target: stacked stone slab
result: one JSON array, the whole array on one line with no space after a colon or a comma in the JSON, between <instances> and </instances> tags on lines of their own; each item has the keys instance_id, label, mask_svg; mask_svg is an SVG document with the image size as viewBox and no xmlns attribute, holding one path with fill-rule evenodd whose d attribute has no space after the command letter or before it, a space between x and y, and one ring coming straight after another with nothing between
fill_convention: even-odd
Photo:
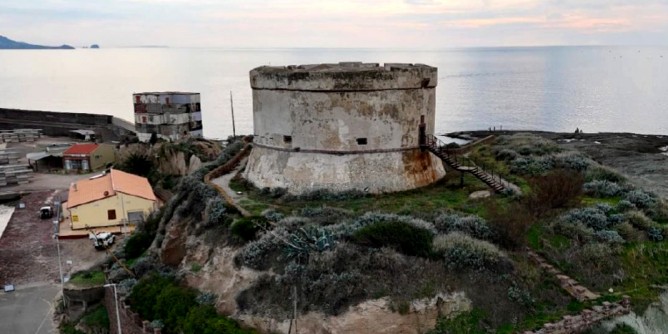
<instances>
[{"instance_id":1,"label":"stacked stone slab","mask_svg":"<svg viewBox=\"0 0 668 334\"><path fill-rule=\"evenodd\" d=\"M4 186L21 184L25 184L29 183L33 172L32 169L29 169L29 165L25 164L19 165L0 165L0 186Z\"/></svg>"},{"instance_id":2,"label":"stacked stone slab","mask_svg":"<svg viewBox=\"0 0 668 334\"><path fill-rule=\"evenodd\" d=\"M18 164L18 161L20 157L20 153L16 151L10 150L6 150L0 149L0 165Z\"/></svg>"},{"instance_id":3,"label":"stacked stone slab","mask_svg":"<svg viewBox=\"0 0 668 334\"><path fill-rule=\"evenodd\" d=\"M20 142L33 142L42 135L41 134L39 129L16 129L14 130L0 130L0 138L3 143Z\"/></svg>"},{"instance_id":4,"label":"stacked stone slab","mask_svg":"<svg viewBox=\"0 0 668 334\"><path fill-rule=\"evenodd\" d=\"M250 80L253 93L254 143L244 176L258 188L286 188L290 194L300 194L323 189L335 192L356 190L374 193L400 191L427 185L443 177L445 173L441 160L427 152L421 151L418 143L420 122L424 120L426 133L433 133L435 120L435 88L437 84L437 69L426 65L416 64L391 64L340 63L279 67L260 67L250 71Z\"/></svg>"}]
</instances>

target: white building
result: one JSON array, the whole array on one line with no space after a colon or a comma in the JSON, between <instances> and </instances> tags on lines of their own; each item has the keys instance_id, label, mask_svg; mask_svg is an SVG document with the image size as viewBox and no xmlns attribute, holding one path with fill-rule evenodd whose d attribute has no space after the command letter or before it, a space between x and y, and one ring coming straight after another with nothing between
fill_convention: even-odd
<instances>
[{"instance_id":1,"label":"white building","mask_svg":"<svg viewBox=\"0 0 668 334\"><path fill-rule=\"evenodd\" d=\"M148 142L153 132L160 138L173 141L186 137L202 137L202 123L200 99L200 93L182 92L145 92L133 94L136 132L141 142Z\"/></svg>"}]
</instances>

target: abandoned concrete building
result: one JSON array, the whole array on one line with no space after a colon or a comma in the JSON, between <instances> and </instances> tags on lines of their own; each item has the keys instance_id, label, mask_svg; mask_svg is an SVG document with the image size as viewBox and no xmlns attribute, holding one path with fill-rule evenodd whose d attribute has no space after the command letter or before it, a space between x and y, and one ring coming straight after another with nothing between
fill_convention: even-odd
<instances>
[{"instance_id":1,"label":"abandoned concrete building","mask_svg":"<svg viewBox=\"0 0 668 334\"><path fill-rule=\"evenodd\" d=\"M273 67L265 66L254 69L249 73L253 97L254 144L243 176L257 187L284 188L294 195L321 189L336 191L358 190L373 193L400 191L425 186L443 177L445 172L441 159L420 149L419 138L420 127L427 133L433 133L435 120L435 88L437 84L437 69L426 65L416 64L383 64L350 62L346 63Z\"/></svg>"},{"instance_id":2,"label":"abandoned concrete building","mask_svg":"<svg viewBox=\"0 0 668 334\"><path fill-rule=\"evenodd\" d=\"M139 140L143 142L149 141L153 132L160 138L172 141L187 137L202 137L202 123L200 97L200 93L182 92L146 92L133 94L134 102L135 127Z\"/></svg>"}]
</instances>

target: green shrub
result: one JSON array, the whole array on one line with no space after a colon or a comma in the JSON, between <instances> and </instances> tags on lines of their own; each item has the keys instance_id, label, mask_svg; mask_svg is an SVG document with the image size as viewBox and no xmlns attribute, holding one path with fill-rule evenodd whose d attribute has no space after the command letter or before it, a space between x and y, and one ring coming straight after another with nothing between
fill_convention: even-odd
<instances>
[{"instance_id":1,"label":"green shrub","mask_svg":"<svg viewBox=\"0 0 668 334\"><path fill-rule=\"evenodd\" d=\"M489 270L487 271L507 273L512 269L512 265L505 255L497 247L490 243L485 241L474 239L467 235L458 232L454 232L446 235L440 235L435 238L433 242L433 248L435 253L444 257L448 265L456 269L466 268L478 271Z\"/></svg>"},{"instance_id":2,"label":"green shrub","mask_svg":"<svg viewBox=\"0 0 668 334\"><path fill-rule=\"evenodd\" d=\"M154 308L155 318L151 320L159 319L163 321L168 332L175 333L179 333L182 328L183 323L182 322L183 315L188 313L189 310L197 305L195 299L197 294L193 289L181 287L173 284L163 288L156 298L156 302Z\"/></svg>"},{"instance_id":3,"label":"green shrub","mask_svg":"<svg viewBox=\"0 0 668 334\"><path fill-rule=\"evenodd\" d=\"M68 323L63 325L62 325L59 330L60 333L63 334L87 334L83 332L76 329L74 324Z\"/></svg>"},{"instance_id":4,"label":"green shrub","mask_svg":"<svg viewBox=\"0 0 668 334\"><path fill-rule=\"evenodd\" d=\"M606 215L603 211L596 207L587 207L580 209L574 209L561 216L561 219L566 223L571 224L575 224L579 223L592 229L598 231L608 229L611 225Z\"/></svg>"},{"instance_id":5,"label":"green shrub","mask_svg":"<svg viewBox=\"0 0 668 334\"><path fill-rule=\"evenodd\" d=\"M598 241L610 244L615 244L613 243L621 244L625 242L625 240L621 237L617 231L613 230L604 230L600 231L595 231L594 236Z\"/></svg>"},{"instance_id":6,"label":"green shrub","mask_svg":"<svg viewBox=\"0 0 668 334\"><path fill-rule=\"evenodd\" d=\"M105 277L104 272L97 270L87 270L74 273L70 281L71 283L79 285L101 285L105 283Z\"/></svg>"},{"instance_id":7,"label":"green shrub","mask_svg":"<svg viewBox=\"0 0 668 334\"><path fill-rule=\"evenodd\" d=\"M360 244L376 248L387 247L393 248L402 253L408 255L425 257L430 255L431 251L432 240L434 235L431 231L400 221L382 221L361 228L353 234L353 240Z\"/></svg>"},{"instance_id":8,"label":"green shrub","mask_svg":"<svg viewBox=\"0 0 668 334\"><path fill-rule=\"evenodd\" d=\"M159 295L164 288L175 285L174 279L154 273L144 277L134 286L128 300L133 310L137 312L143 319L150 320L159 319L154 309Z\"/></svg>"},{"instance_id":9,"label":"green shrub","mask_svg":"<svg viewBox=\"0 0 668 334\"><path fill-rule=\"evenodd\" d=\"M557 168L567 169L582 172L586 171L593 161L581 153L574 151L569 151L567 152L563 152L555 155L555 163Z\"/></svg>"},{"instance_id":10,"label":"green shrub","mask_svg":"<svg viewBox=\"0 0 668 334\"><path fill-rule=\"evenodd\" d=\"M626 181L625 177L620 174L614 170L604 166L596 164L587 169L585 176L587 182L598 180L611 182L620 184Z\"/></svg>"},{"instance_id":11,"label":"green shrub","mask_svg":"<svg viewBox=\"0 0 668 334\"><path fill-rule=\"evenodd\" d=\"M219 196L215 196L208 201L206 207L206 211L204 223L204 227L224 226L225 228L231 224L232 220L228 212L226 202Z\"/></svg>"},{"instance_id":12,"label":"green shrub","mask_svg":"<svg viewBox=\"0 0 668 334\"><path fill-rule=\"evenodd\" d=\"M646 209L654 207L657 205L657 199L655 195L650 193L645 192L641 190L632 190L625 194L624 198L633 204L637 207L641 209Z\"/></svg>"},{"instance_id":13,"label":"green shrub","mask_svg":"<svg viewBox=\"0 0 668 334\"><path fill-rule=\"evenodd\" d=\"M519 157L519 154L515 151L511 149L503 149L499 150L495 150L495 159L497 160L508 161L506 162L512 161Z\"/></svg>"},{"instance_id":14,"label":"green shrub","mask_svg":"<svg viewBox=\"0 0 668 334\"><path fill-rule=\"evenodd\" d=\"M487 221L493 232L493 241L497 244L506 249L515 250L523 249L526 245L526 240L529 229L535 224L536 219L532 212L524 205L517 203L513 203L505 208L500 206L494 201L489 201L485 207L488 219Z\"/></svg>"},{"instance_id":15,"label":"green shrub","mask_svg":"<svg viewBox=\"0 0 668 334\"><path fill-rule=\"evenodd\" d=\"M183 333L214 334L220 333L233 334L254 333L254 331L241 329L237 322L229 318L218 315L214 307L210 305L200 305L189 310L183 321Z\"/></svg>"},{"instance_id":16,"label":"green shrub","mask_svg":"<svg viewBox=\"0 0 668 334\"><path fill-rule=\"evenodd\" d=\"M333 224L340 223L353 217L353 212L341 208L329 207L305 207L300 212L300 216L306 217L310 219L313 223L320 225L329 225Z\"/></svg>"},{"instance_id":17,"label":"green shrub","mask_svg":"<svg viewBox=\"0 0 668 334\"><path fill-rule=\"evenodd\" d=\"M105 307L101 305L97 305L91 309L82 317L81 321L88 326L91 327L103 329L108 329L110 325L109 318L107 311Z\"/></svg>"},{"instance_id":18,"label":"green shrub","mask_svg":"<svg viewBox=\"0 0 668 334\"><path fill-rule=\"evenodd\" d=\"M248 243L242 248L235 258L235 264L240 265L244 265L251 268L259 270L263 270L267 269L269 260L269 255L275 253L285 245L281 240L287 240L288 233L284 228L280 227L272 230L272 233L263 234L259 239Z\"/></svg>"},{"instance_id":19,"label":"green shrub","mask_svg":"<svg viewBox=\"0 0 668 334\"><path fill-rule=\"evenodd\" d=\"M645 215L642 211L634 210L635 211L630 211L625 214L626 220L633 226L638 229L645 231L647 230L655 224L652 220Z\"/></svg>"},{"instance_id":20,"label":"green shrub","mask_svg":"<svg viewBox=\"0 0 668 334\"><path fill-rule=\"evenodd\" d=\"M533 178L530 181L532 192L525 200L528 208L538 216L543 215L552 209L571 207L578 203L578 199L582 192L582 188L584 181L582 174L580 173L567 170L556 170L543 176Z\"/></svg>"},{"instance_id":21,"label":"green shrub","mask_svg":"<svg viewBox=\"0 0 668 334\"><path fill-rule=\"evenodd\" d=\"M309 254L312 252L321 252L333 249L336 245L337 242L332 235L327 229L321 228L311 225L298 229L292 233L289 234L285 243L284 248L288 258L294 258L307 259Z\"/></svg>"},{"instance_id":22,"label":"green shrub","mask_svg":"<svg viewBox=\"0 0 668 334\"><path fill-rule=\"evenodd\" d=\"M262 216L266 218L268 222L277 222L285 218L285 215L273 209L268 209L262 212Z\"/></svg>"},{"instance_id":23,"label":"green shrub","mask_svg":"<svg viewBox=\"0 0 668 334\"><path fill-rule=\"evenodd\" d=\"M515 174L530 176L542 175L552 170L556 167L556 162L553 156L549 156L539 157L529 156L524 157L520 157L514 160L510 164L510 171Z\"/></svg>"},{"instance_id":24,"label":"green shrub","mask_svg":"<svg viewBox=\"0 0 668 334\"><path fill-rule=\"evenodd\" d=\"M619 195L623 192L623 188L619 185L617 183L605 180L594 180L584 184L584 192L589 195L601 198L610 197L614 197Z\"/></svg>"},{"instance_id":25,"label":"green shrub","mask_svg":"<svg viewBox=\"0 0 668 334\"><path fill-rule=\"evenodd\" d=\"M142 255L150 246L154 239L155 235L148 232L142 231L137 230L130 236L125 244L124 248L125 254L127 259L133 259L138 257Z\"/></svg>"},{"instance_id":26,"label":"green shrub","mask_svg":"<svg viewBox=\"0 0 668 334\"><path fill-rule=\"evenodd\" d=\"M186 333L201 333L205 334L224 333L240 334L245 333L254 333L254 331L244 330L233 320L217 314L214 308L210 302L202 302L196 291L190 288L179 286L173 278L160 275L154 273L140 280L134 287L129 297L130 306L143 318L150 321L154 324L164 326L163 332L167 334ZM203 299L208 300L208 297Z\"/></svg>"},{"instance_id":27,"label":"green shrub","mask_svg":"<svg viewBox=\"0 0 668 334\"><path fill-rule=\"evenodd\" d=\"M624 323L622 323L616 325L609 334L637 334L637 331L632 327Z\"/></svg>"},{"instance_id":28,"label":"green shrub","mask_svg":"<svg viewBox=\"0 0 668 334\"><path fill-rule=\"evenodd\" d=\"M255 216L251 217L243 217L235 220L230 227L230 230L232 234L238 237L242 240L247 241L254 240L258 231L266 225L266 218L259 216Z\"/></svg>"},{"instance_id":29,"label":"green shrub","mask_svg":"<svg viewBox=\"0 0 668 334\"><path fill-rule=\"evenodd\" d=\"M469 235L475 238L488 240L492 238L493 234L492 231L483 218L474 215L464 216L454 213L445 213L436 217L434 224L439 231L444 233L457 232L461 232Z\"/></svg>"},{"instance_id":30,"label":"green shrub","mask_svg":"<svg viewBox=\"0 0 668 334\"><path fill-rule=\"evenodd\" d=\"M453 318L439 318L434 329L428 332L428 334L474 334L485 333L486 331L483 324L484 316L480 310L475 309L469 312L465 312L458 315Z\"/></svg>"},{"instance_id":31,"label":"green shrub","mask_svg":"<svg viewBox=\"0 0 668 334\"><path fill-rule=\"evenodd\" d=\"M516 151L523 155L546 155L560 152L561 148L557 144L550 140L530 133L517 133L510 136L500 136L497 142L497 146L501 149L508 148Z\"/></svg>"},{"instance_id":32,"label":"green shrub","mask_svg":"<svg viewBox=\"0 0 668 334\"><path fill-rule=\"evenodd\" d=\"M639 241L641 237L641 236L640 232L634 228L631 224L627 222L624 222L619 224L615 225L614 230L625 240L630 241L628 242Z\"/></svg>"},{"instance_id":33,"label":"green shrub","mask_svg":"<svg viewBox=\"0 0 668 334\"><path fill-rule=\"evenodd\" d=\"M627 200L620 200L617 204L615 210L619 212L624 212L637 209L635 205L629 201Z\"/></svg>"},{"instance_id":34,"label":"green shrub","mask_svg":"<svg viewBox=\"0 0 668 334\"><path fill-rule=\"evenodd\" d=\"M287 194L283 196L283 200L288 201L338 201L347 200L366 197L369 196L369 193L363 191L357 190L351 190L340 192L334 192L325 188L320 189L315 189L305 193L298 195L293 195ZM267 189L268 190L264 191L266 196L271 196L271 190Z\"/></svg>"}]
</instances>

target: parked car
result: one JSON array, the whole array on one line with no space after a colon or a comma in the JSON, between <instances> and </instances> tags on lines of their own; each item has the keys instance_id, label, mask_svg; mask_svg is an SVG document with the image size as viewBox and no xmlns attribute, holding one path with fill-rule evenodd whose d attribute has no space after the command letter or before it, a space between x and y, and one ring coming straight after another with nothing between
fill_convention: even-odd
<instances>
[{"instance_id":1,"label":"parked car","mask_svg":"<svg viewBox=\"0 0 668 334\"><path fill-rule=\"evenodd\" d=\"M53 217L53 208L50 206L44 206L40 208L40 218L43 219L48 219Z\"/></svg>"},{"instance_id":2,"label":"parked car","mask_svg":"<svg viewBox=\"0 0 668 334\"><path fill-rule=\"evenodd\" d=\"M115 236L111 233L107 232L101 232L96 234L90 233L89 238L89 239L93 240L93 244L96 249L100 250L105 249L111 247L113 244L115 240Z\"/></svg>"}]
</instances>

